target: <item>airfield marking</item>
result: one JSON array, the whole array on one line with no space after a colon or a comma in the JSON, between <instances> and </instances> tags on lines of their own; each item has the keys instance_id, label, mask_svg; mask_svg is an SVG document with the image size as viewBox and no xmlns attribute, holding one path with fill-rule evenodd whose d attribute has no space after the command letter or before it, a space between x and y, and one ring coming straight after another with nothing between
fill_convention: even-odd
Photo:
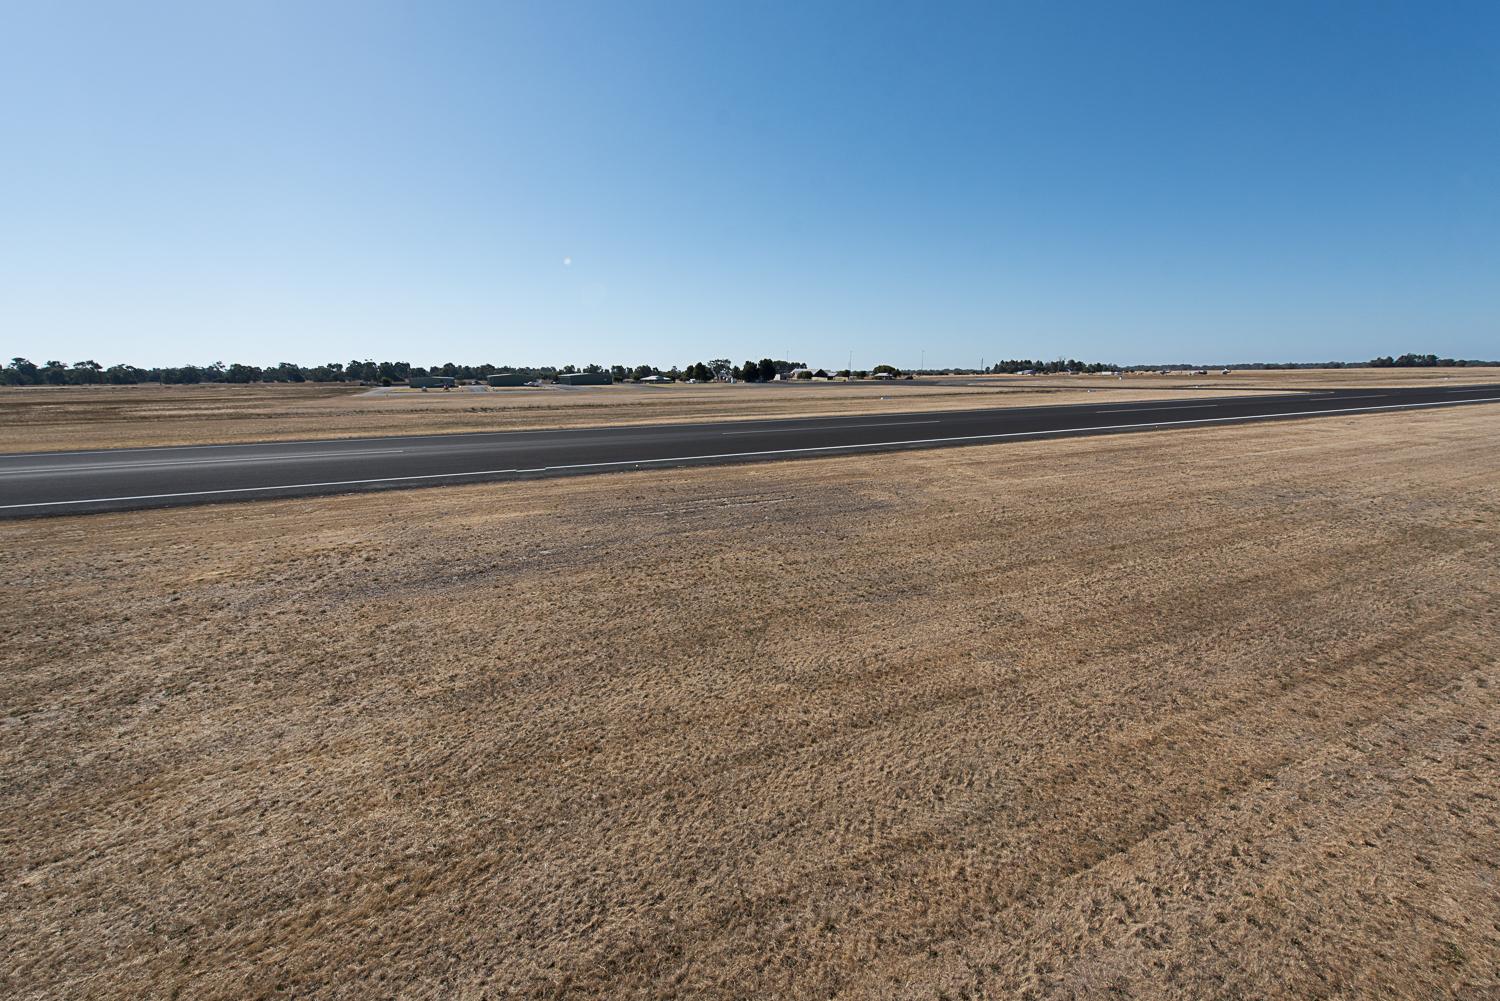
<instances>
[{"instance_id":1,"label":"airfield marking","mask_svg":"<svg viewBox=\"0 0 1500 1001\"><path fill-rule=\"evenodd\" d=\"M631 466L778 455L784 455L957 442L1040 437L1094 432L1264 420L1448 406L1461 402L1473 403L1500 402L1500 396L1469 401L1441 401L1269 414L1248 415L1075 428L866 443L845 445L815 446L747 452L653 458L524 468L512 468L453 473L421 474L404 476L169 493L81 499L1 505L0 510L7 510L235 494L420 481L561 470Z\"/></svg>"},{"instance_id":2,"label":"airfield marking","mask_svg":"<svg viewBox=\"0 0 1500 1001\"><path fill-rule=\"evenodd\" d=\"M0 469L0 476L21 475L43 472L61 472L142 468L189 465L217 465L231 463L262 462L293 460L334 456L388 454L403 453L406 449L392 448L384 449L346 450L296 453L219 459L205 458L112 463L73 464L46 466L27 466L10 469Z\"/></svg>"},{"instance_id":3,"label":"airfield marking","mask_svg":"<svg viewBox=\"0 0 1500 1001\"><path fill-rule=\"evenodd\" d=\"M1097 413L1120 413L1153 412L1165 410L1176 410L1216 408L1219 404L1199 404L1197 405L1186 405L1159 407L1119 408L1113 408L1093 411Z\"/></svg>"},{"instance_id":4,"label":"airfield marking","mask_svg":"<svg viewBox=\"0 0 1500 1001\"><path fill-rule=\"evenodd\" d=\"M860 429L872 427L918 425L942 423L939 419L927 420L887 422L877 422L841 425L827 425L811 427L777 428L721 432L722 436L756 434L847 429Z\"/></svg>"}]
</instances>

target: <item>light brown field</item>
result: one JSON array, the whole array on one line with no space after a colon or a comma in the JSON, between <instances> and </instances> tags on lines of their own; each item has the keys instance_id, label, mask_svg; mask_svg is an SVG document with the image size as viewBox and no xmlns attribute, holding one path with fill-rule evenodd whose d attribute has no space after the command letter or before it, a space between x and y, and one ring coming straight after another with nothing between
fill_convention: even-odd
<instances>
[{"instance_id":1,"label":"light brown field","mask_svg":"<svg viewBox=\"0 0 1500 1001\"><path fill-rule=\"evenodd\" d=\"M1207 375L1199 376L1186 372L1163 376L1156 373L1128 373L1119 378L1124 385L1137 388L1181 388L1189 386L1211 388L1306 390L1355 387L1385 387L1416 386L1444 383L1459 385L1500 383L1500 367L1476 367L1442 368L1366 368L1267 370L1233 370L1226 376L1218 369L1210 369ZM1089 380L1111 381L1107 376L975 376L975 381L988 384L1063 387L1087 384Z\"/></svg>"},{"instance_id":2,"label":"light brown field","mask_svg":"<svg viewBox=\"0 0 1500 1001\"><path fill-rule=\"evenodd\" d=\"M0 524L0 689L3 693L0 993L7 997L860 998L871 997L1480 998L1500 989L1500 407L1297 423Z\"/></svg>"},{"instance_id":3,"label":"light brown field","mask_svg":"<svg viewBox=\"0 0 1500 1001\"><path fill-rule=\"evenodd\" d=\"M13 452L520 429L922 411L1092 402L1105 393L1112 402L1349 385L1403 385L1444 378L1457 383L1500 382L1500 369L1356 370L1246 373L1209 377L1175 376L976 377L964 385L940 385L933 382L790 385L618 386L581 389L507 389L482 392L401 390L371 395L356 387L301 385L84 387L0 389L0 452Z\"/></svg>"},{"instance_id":4,"label":"light brown field","mask_svg":"<svg viewBox=\"0 0 1500 1001\"><path fill-rule=\"evenodd\" d=\"M1092 387L891 385L860 383L801 386L733 385L643 387L627 385L568 390L558 388L438 391L400 390L370 394L357 388L308 385L76 387L0 390L0 452L332 438L701 421L1063 404L1097 400L1105 390L1102 383ZM1226 394L1198 392L1179 386L1180 392L1129 388L1109 390L1111 401Z\"/></svg>"}]
</instances>

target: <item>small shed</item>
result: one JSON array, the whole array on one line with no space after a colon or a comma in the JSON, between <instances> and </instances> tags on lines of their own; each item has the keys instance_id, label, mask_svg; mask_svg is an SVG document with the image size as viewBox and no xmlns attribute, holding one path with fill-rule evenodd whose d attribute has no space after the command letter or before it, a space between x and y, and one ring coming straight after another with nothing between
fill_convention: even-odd
<instances>
[{"instance_id":1,"label":"small shed","mask_svg":"<svg viewBox=\"0 0 1500 1001\"><path fill-rule=\"evenodd\" d=\"M515 387L524 386L528 380L523 374L512 372L496 373L489 375L486 379L487 384L492 387Z\"/></svg>"}]
</instances>

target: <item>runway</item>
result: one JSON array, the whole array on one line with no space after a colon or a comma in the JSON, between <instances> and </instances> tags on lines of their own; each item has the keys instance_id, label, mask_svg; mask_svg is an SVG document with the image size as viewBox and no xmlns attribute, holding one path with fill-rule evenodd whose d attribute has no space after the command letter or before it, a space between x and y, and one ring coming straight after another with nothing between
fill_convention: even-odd
<instances>
[{"instance_id":1,"label":"runway","mask_svg":"<svg viewBox=\"0 0 1500 1001\"><path fill-rule=\"evenodd\" d=\"M1500 385L1405 388L1366 388L1267 395L888 414L574 429L499 432L0 455L0 518L86 513L604 472L643 468L753 462L845 454L869 454L873 463L881 452L1035 439L1289 420L1500 402Z\"/></svg>"}]
</instances>

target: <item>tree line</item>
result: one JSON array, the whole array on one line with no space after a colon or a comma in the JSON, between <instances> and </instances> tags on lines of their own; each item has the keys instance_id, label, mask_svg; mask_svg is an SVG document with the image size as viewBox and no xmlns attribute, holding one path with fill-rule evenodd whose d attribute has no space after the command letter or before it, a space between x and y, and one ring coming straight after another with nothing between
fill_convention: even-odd
<instances>
[{"instance_id":1,"label":"tree line","mask_svg":"<svg viewBox=\"0 0 1500 1001\"><path fill-rule=\"evenodd\" d=\"M307 366L286 362L264 367L244 363L145 367L123 364L106 367L91 359L68 364L54 359L38 364L24 357L14 357L0 372L0 385L125 385L141 383L184 384L217 383L398 383L415 376L442 376L472 380L503 372L521 374L529 378L554 379L560 374L608 372L618 381L657 376L704 381L732 378L741 381L770 381L805 366L800 362L766 358L737 365L724 358L663 369L652 365L508 366L490 364L462 365L450 362L424 367L401 361L354 360Z\"/></svg>"},{"instance_id":2,"label":"tree line","mask_svg":"<svg viewBox=\"0 0 1500 1001\"><path fill-rule=\"evenodd\" d=\"M91 359L68 364L54 359L40 364L16 356L0 370L0 385L95 385L233 383L331 383L394 384L416 376L442 376L472 380L503 372L515 372L534 379L555 379L559 374L609 372L617 382L662 375L676 380L767 382L797 373L804 378L836 376L863 378L873 373L901 377L902 371L885 363L868 370L809 371L803 362L766 358L735 364L725 357L662 369L652 365L521 366L440 364L422 368L403 361L354 360L307 366L286 362L264 367L240 363L151 367L119 364L106 367ZM1365 362L1282 363L1262 362L1235 364L1232 368L1257 370L1335 367L1440 367L1491 366L1500 362L1446 358L1431 354L1406 353L1398 357L1384 356ZM1158 365L1125 366L1060 358L1055 360L1011 359L996 362L981 371L994 374L1126 371L1157 369ZM919 374L976 374L980 369L925 369ZM1168 367L1193 368L1198 366L1186 364Z\"/></svg>"},{"instance_id":3,"label":"tree line","mask_svg":"<svg viewBox=\"0 0 1500 1001\"><path fill-rule=\"evenodd\" d=\"M1107 371L1117 371L1120 367L1110 363L1094 362L1083 363L1075 359L1060 359L1049 361L1022 359L1011 359L994 363L987 371L993 374L1015 374L1026 372L1053 374L1064 372L1080 372L1092 374Z\"/></svg>"},{"instance_id":4,"label":"tree line","mask_svg":"<svg viewBox=\"0 0 1500 1001\"><path fill-rule=\"evenodd\" d=\"M1369 363L1371 367L1383 368L1394 367L1458 367L1495 365L1495 362L1446 358L1440 358L1433 354L1420 354L1409 353L1396 357L1387 356L1374 358Z\"/></svg>"}]
</instances>

